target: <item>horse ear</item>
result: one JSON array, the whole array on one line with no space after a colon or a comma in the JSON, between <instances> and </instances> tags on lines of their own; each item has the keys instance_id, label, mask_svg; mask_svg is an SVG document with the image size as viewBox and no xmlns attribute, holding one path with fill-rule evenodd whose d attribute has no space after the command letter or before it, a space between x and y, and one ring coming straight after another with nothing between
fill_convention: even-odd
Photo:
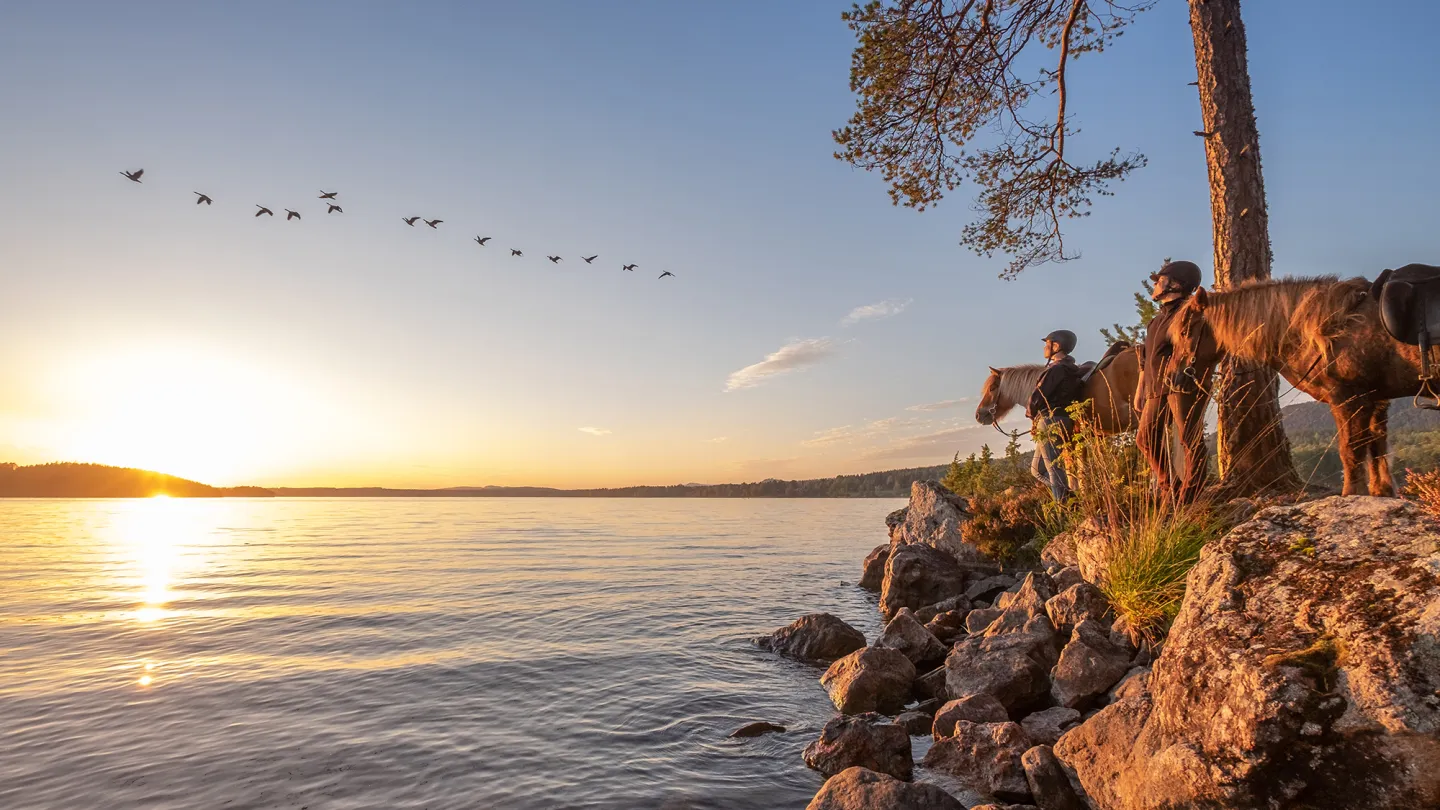
<instances>
[{"instance_id":1,"label":"horse ear","mask_svg":"<svg viewBox=\"0 0 1440 810\"><path fill-rule=\"evenodd\" d=\"M1199 287L1194 294L1194 305L1197 310L1203 312L1207 305L1208 294L1204 287Z\"/></svg>"},{"instance_id":2,"label":"horse ear","mask_svg":"<svg viewBox=\"0 0 1440 810\"><path fill-rule=\"evenodd\" d=\"M995 375L1002 375L1002 371L994 367L988 367L990 372Z\"/></svg>"}]
</instances>

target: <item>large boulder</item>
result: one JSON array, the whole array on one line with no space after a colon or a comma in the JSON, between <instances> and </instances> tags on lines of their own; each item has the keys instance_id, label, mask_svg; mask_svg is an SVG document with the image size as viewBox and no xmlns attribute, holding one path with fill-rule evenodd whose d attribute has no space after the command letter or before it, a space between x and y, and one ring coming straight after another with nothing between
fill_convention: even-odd
<instances>
[{"instance_id":1,"label":"large boulder","mask_svg":"<svg viewBox=\"0 0 1440 810\"><path fill-rule=\"evenodd\" d=\"M939 614L926 623L925 628L933 634L947 649L955 641L967 633L967 619L971 611L954 610Z\"/></svg>"},{"instance_id":2,"label":"large boulder","mask_svg":"<svg viewBox=\"0 0 1440 810\"><path fill-rule=\"evenodd\" d=\"M1075 774L1097 810L1143 810L1188 807L1396 810L1440 805L1440 528L1412 502L1366 497L1334 497L1298 505L1270 508L1206 547L1186 581L1187 592L1168 639L1151 672L1148 691L1118 700L1060 738L1055 753Z\"/></svg>"},{"instance_id":3,"label":"large boulder","mask_svg":"<svg viewBox=\"0 0 1440 810\"><path fill-rule=\"evenodd\" d=\"M939 602L964 592L966 573L952 556L945 552L922 544L896 546L892 549L886 562L879 604L880 611L885 618L890 619L903 607L916 609Z\"/></svg>"},{"instance_id":4,"label":"large boulder","mask_svg":"<svg viewBox=\"0 0 1440 810\"><path fill-rule=\"evenodd\" d=\"M834 662L819 680L838 710L845 714L859 714L869 712L898 714L909 701L917 670L912 663L902 652L884 647L866 647Z\"/></svg>"},{"instance_id":5,"label":"large boulder","mask_svg":"<svg viewBox=\"0 0 1440 810\"><path fill-rule=\"evenodd\" d=\"M1068 633L1076 626L1088 619L1099 620L1107 623L1111 613L1111 607L1108 600L1099 588L1087 582L1081 582L1067 588L1048 600L1045 605L1046 613L1059 632Z\"/></svg>"},{"instance_id":6,"label":"large boulder","mask_svg":"<svg viewBox=\"0 0 1440 810\"><path fill-rule=\"evenodd\" d=\"M965 627L969 634L982 634L1005 612L997 608L984 608L970 611L966 616Z\"/></svg>"},{"instance_id":7,"label":"large boulder","mask_svg":"<svg viewBox=\"0 0 1440 810\"><path fill-rule=\"evenodd\" d=\"M1048 696L1050 684L1048 674L1057 657L1054 630L1046 616L1038 615L1020 629L995 632L1003 617L982 635L970 635L957 642L946 659L946 691L952 699L972 695L986 694L996 698L1008 711L1020 713L1039 706Z\"/></svg>"},{"instance_id":8,"label":"large boulder","mask_svg":"<svg viewBox=\"0 0 1440 810\"><path fill-rule=\"evenodd\" d=\"M826 723L817 739L804 749L802 756L808 766L828 777L855 766L887 774L906 781L911 780L913 765L909 732L904 727L890 723L881 715L868 713L854 716L836 716Z\"/></svg>"},{"instance_id":9,"label":"large boulder","mask_svg":"<svg viewBox=\"0 0 1440 810\"><path fill-rule=\"evenodd\" d=\"M1093 619L1083 622L1075 628L1051 674L1051 695L1057 705L1074 709L1086 709L1100 696L1108 692L1130 669L1131 653L1111 641L1108 627Z\"/></svg>"},{"instance_id":10,"label":"large boulder","mask_svg":"<svg viewBox=\"0 0 1440 810\"><path fill-rule=\"evenodd\" d=\"M1109 531L1103 528L1093 516L1068 532L1068 544L1073 548L1074 558L1073 564L1077 565L1084 580L1094 583L1103 582L1108 568L1108 564L1114 542Z\"/></svg>"},{"instance_id":11,"label":"large boulder","mask_svg":"<svg viewBox=\"0 0 1440 810\"><path fill-rule=\"evenodd\" d=\"M902 608L887 624L875 642L875 646L892 648L901 652L922 670L926 670L943 661L949 649L938 638L919 622L908 608Z\"/></svg>"},{"instance_id":12,"label":"large boulder","mask_svg":"<svg viewBox=\"0 0 1440 810\"><path fill-rule=\"evenodd\" d=\"M974 580L966 587L965 596L973 602L984 600L992 600L1018 583L1013 576L1003 574L996 574Z\"/></svg>"},{"instance_id":13,"label":"large boulder","mask_svg":"<svg viewBox=\"0 0 1440 810\"><path fill-rule=\"evenodd\" d=\"M829 663L866 646L865 635L833 615L825 613L812 613L801 617L791 624L768 635L756 638L755 643L765 649L790 657L809 662Z\"/></svg>"},{"instance_id":14,"label":"large boulder","mask_svg":"<svg viewBox=\"0 0 1440 810\"><path fill-rule=\"evenodd\" d=\"M1042 810L1087 810L1087 806L1075 793L1062 766L1058 761L1049 745L1042 744L1027 750L1022 756L1022 763L1035 806Z\"/></svg>"},{"instance_id":15,"label":"large boulder","mask_svg":"<svg viewBox=\"0 0 1440 810\"><path fill-rule=\"evenodd\" d=\"M902 781L888 775L858 767L852 767L827 780L805 810L966 810L962 803L935 785Z\"/></svg>"},{"instance_id":16,"label":"large boulder","mask_svg":"<svg viewBox=\"0 0 1440 810\"><path fill-rule=\"evenodd\" d=\"M1022 761L1022 754L1032 746L1020 726L1014 722L982 723L959 721L954 734L936 740L923 758L923 765L928 769L952 776L980 794L1006 801L1027 801L1031 796Z\"/></svg>"},{"instance_id":17,"label":"large boulder","mask_svg":"<svg viewBox=\"0 0 1440 810\"><path fill-rule=\"evenodd\" d=\"M1028 715L1021 722L1022 728L1030 739L1038 745L1053 745L1067 729L1078 722L1082 716L1080 711L1062 706L1056 706Z\"/></svg>"},{"instance_id":18,"label":"large boulder","mask_svg":"<svg viewBox=\"0 0 1440 810\"><path fill-rule=\"evenodd\" d=\"M963 525L970 518L969 506L965 499L951 492L939 483L932 481L913 481L910 499L902 521L891 532L892 541L898 545L918 544L938 549L948 554L966 569L978 571L998 571L998 562L984 554L973 544L963 538Z\"/></svg>"},{"instance_id":19,"label":"large boulder","mask_svg":"<svg viewBox=\"0 0 1440 810\"><path fill-rule=\"evenodd\" d=\"M908 505L889 513L886 517L887 535L891 543L895 543L900 527L904 524L908 511Z\"/></svg>"},{"instance_id":20,"label":"large boulder","mask_svg":"<svg viewBox=\"0 0 1440 810\"><path fill-rule=\"evenodd\" d=\"M984 631L988 635L994 635L1022 630L1034 617L1046 615L1046 601L1053 596L1046 577L1031 571L1016 591L1003 593L995 600L995 608L1002 610L1000 617Z\"/></svg>"},{"instance_id":21,"label":"large boulder","mask_svg":"<svg viewBox=\"0 0 1440 810\"><path fill-rule=\"evenodd\" d=\"M1000 723L1008 721L1009 717L1005 707L992 696L980 694L963 697L946 703L938 709L934 716L931 728L932 735L936 738L953 736L958 722L965 721L975 723Z\"/></svg>"},{"instance_id":22,"label":"large boulder","mask_svg":"<svg viewBox=\"0 0 1440 810\"><path fill-rule=\"evenodd\" d=\"M858 583L859 587L868 590L877 592L881 590L884 578L885 567L891 548L889 544L878 546L869 553L863 561L861 578Z\"/></svg>"}]
</instances>

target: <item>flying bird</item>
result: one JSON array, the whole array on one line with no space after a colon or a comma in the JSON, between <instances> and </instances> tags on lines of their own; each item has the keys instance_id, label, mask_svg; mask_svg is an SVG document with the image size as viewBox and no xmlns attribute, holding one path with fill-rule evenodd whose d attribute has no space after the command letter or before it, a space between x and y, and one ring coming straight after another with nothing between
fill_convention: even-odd
<instances>
[{"instance_id":1,"label":"flying bird","mask_svg":"<svg viewBox=\"0 0 1440 810\"><path fill-rule=\"evenodd\" d=\"M319 199L325 199L332 200L336 198L338 192L325 192L321 189Z\"/></svg>"},{"instance_id":2,"label":"flying bird","mask_svg":"<svg viewBox=\"0 0 1440 810\"><path fill-rule=\"evenodd\" d=\"M583 261L584 261L588 264L592 263L594 259L598 258L598 254L588 257L582 257Z\"/></svg>"},{"instance_id":3,"label":"flying bird","mask_svg":"<svg viewBox=\"0 0 1440 810\"><path fill-rule=\"evenodd\" d=\"M268 215L273 217L273 211L263 206L257 205L258 210L255 215L257 217L264 215Z\"/></svg>"},{"instance_id":4,"label":"flying bird","mask_svg":"<svg viewBox=\"0 0 1440 810\"><path fill-rule=\"evenodd\" d=\"M669 271L665 271L657 278L662 279L668 276L670 277L674 277L673 273Z\"/></svg>"},{"instance_id":5,"label":"flying bird","mask_svg":"<svg viewBox=\"0 0 1440 810\"><path fill-rule=\"evenodd\" d=\"M519 257L523 256L522 250L512 249L511 248L510 252L513 257Z\"/></svg>"},{"instance_id":6,"label":"flying bird","mask_svg":"<svg viewBox=\"0 0 1440 810\"><path fill-rule=\"evenodd\" d=\"M343 213L343 210L340 205L332 203L328 204L327 214L332 213Z\"/></svg>"},{"instance_id":7,"label":"flying bird","mask_svg":"<svg viewBox=\"0 0 1440 810\"><path fill-rule=\"evenodd\" d=\"M142 168L133 172L123 171L119 172L129 179L135 182L140 183L145 170Z\"/></svg>"},{"instance_id":8,"label":"flying bird","mask_svg":"<svg viewBox=\"0 0 1440 810\"><path fill-rule=\"evenodd\" d=\"M629 271L633 271L639 266L635 264L627 264L622 266L622 270Z\"/></svg>"},{"instance_id":9,"label":"flying bird","mask_svg":"<svg viewBox=\"0 0 1440 810\"><path fill-rule=\"evenodd\" d=\"M295 219L300 219L301 217L300 213L289 209L282 209L287 211L287 215L286 220Z\"/></svg>"},{"instance_id":10,"label":"flying bird","mask_svg":"<svg viewBox=\"0 0 1440 810\"><path fill-rule=\"evenodd\" d=\"M493 237L484 237L476 236L474 240L478 245L484 246Z\"/></svg>"},{"instance_id":11,"label":"flying bird","mask_svg":"<svg viewBox=\"0 0 1440 810\"><path fill-rule=\"evenodd\" d=\"M553 263L558 263L563 259L558 256L546 256Z\"/></svg>"},{"instance_id":12,"label":"flying bird","mask_svg":"<svg viewBox=\"0 0 1440 810\"><path fill-rule=\"evenodd\" d=\"M426 224L433 229L437 228L438 224L441 224L444 220L437 219L433 220L425 220Z\"/></svg>"},{"instance_id":13,"label":"flying bird","mask_svg":"<svg viewBox=\"0 0 1440 810\"><path fill-rule=\"evenodd\" d=\"M412 227L414 226L416 221L420 219L420 217L417 216L413 217L401 218L406 224Z\"/></svg>"},{"instance_id":14,"label":"flying bird","mask_svg":"<svg viewBox=\"0 0 1440 810\"><path fill-rule=\"evenodd\" d=\"M196 205L203 204L209 205L213 204L213 200L209 196L199 192L192 192L197 195Z\"/></svg>"}]
</instances>

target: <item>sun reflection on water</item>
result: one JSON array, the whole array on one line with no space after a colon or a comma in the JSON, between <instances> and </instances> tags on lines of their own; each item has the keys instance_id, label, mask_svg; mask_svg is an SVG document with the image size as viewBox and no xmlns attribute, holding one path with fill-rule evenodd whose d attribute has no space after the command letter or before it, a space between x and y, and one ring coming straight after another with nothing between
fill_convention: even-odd
<instances>
[{"instance_id":1,"label":"sun reflection on water","mask_svg":"<svg viewBox=\"0 0 1440 810\"><path fill-rule=\"evenodd\" d=\"M173 614L166 606L175 599L174 587L184 574L193 572L203 560L198 551L203 548L204 527L197 522L198 512L190 505L181 500L157 497L126 502L123 511L116 515L114 540L127 561L132 574L126 579L134 584L126 588L137 602L133 617L142 624L153 624Z\"/></svg>"}]
</instances>

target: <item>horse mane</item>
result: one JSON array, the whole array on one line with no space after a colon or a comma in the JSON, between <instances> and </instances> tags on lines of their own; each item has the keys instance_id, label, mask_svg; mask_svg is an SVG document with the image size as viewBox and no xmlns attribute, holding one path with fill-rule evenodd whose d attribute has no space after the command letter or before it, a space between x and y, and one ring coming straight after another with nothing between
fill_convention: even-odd
<instances>
[{"instance_id":1,"label":"horse mane","mask_svg":"<svg viewBox=\"0 0 1440 810\"><path fill-rule=\"evenodd\" d=\"M1281 361L1297 340L1312 343L1328 358L1330 341L1353 319L1359 316L1357 309L1364 300L1369 283L1359 278L1342 281L1334 276L1317 276L1250 282L1230 290L1207 293L1203 314L1214 334L1217 342L1225 351L1264 365ZM1186 306L1198 306L1193 298Z\"/></svg>"},{"instance_id":2,"label":"horse mane","mask_svg":"<svg viewBox=\"0 0 1440 810\"><path fill-rule=\"evenodd\" d=\"M1018 405L1025 405L1034 391L1045 366L1041 364L1023 364L1000 369L999 381L996 400L995 418L997 422Z\"/></svg>"}]
</instances>

